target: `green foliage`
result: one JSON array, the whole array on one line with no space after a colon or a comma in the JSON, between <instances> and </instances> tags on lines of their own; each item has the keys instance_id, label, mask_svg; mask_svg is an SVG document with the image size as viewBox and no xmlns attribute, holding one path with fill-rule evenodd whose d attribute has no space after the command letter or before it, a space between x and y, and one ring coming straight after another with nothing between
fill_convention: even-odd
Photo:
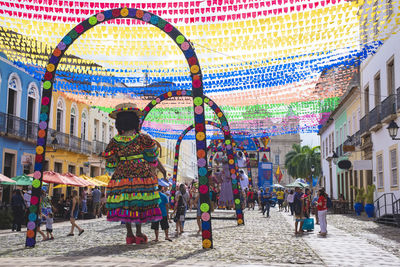
<instances>
[{"instance_id":1,"label":"green foliage","mask_svg":"<svg viewBox=\"0 0 400 267\"><path fill-rule=\"evenodd\" d=\"M321 172L320 149L320 147L318 146L311 148L308 146L301 146L297 144L292 145L293 150L289 152L285 155L285 166L288 172L288 174L295 178L302 178L310 180L311 176L311 166L314 165L315 170L313 174L315 176L319 176Z\"/></svg>"},{"instance_id":2,"label":"green foliage","mask_svg":"<svg viewBox=\"0 0 400 267\"><path fill-rule=\"evenodd\" d=\"M365 203L368 204L373 204L374 199L375 185L368 185L367 190L367 191L364 195Z\"/></svg>"},{"instance_id":3,"label":"green foliage","mask_svg":"<svg viewBox=\"0 0 400 267\"><path fill-rule=\"evenodd\" d=\"M13 219L12 212L7 210L0 210L0 229L10 229L12 226Z\"/></svg>"},{"instance_id":4,"label":"green foliage","mask_svg":"<svg viewBox=\"0 0 400 267\"><path fill-rule=\"evenodd\" d=\"M350 187L356 191L356 193L355 202L358 203L363 203L364 197L364 188L358 188L354 186L352 186Z\"/></svg>"}]
</instances>

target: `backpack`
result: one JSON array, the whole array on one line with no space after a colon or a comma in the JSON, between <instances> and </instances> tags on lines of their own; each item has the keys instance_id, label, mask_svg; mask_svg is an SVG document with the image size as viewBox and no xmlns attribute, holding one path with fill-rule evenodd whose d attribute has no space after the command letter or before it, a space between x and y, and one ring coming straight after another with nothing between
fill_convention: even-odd
<instances>
[{"instance_id":1,"label":"backpack","mask_svg":"<svg viewBox=\"0 0 400 267\"><path fill-rule=\"evenodd\" d=\"M327 206L328 210L330 208L332 208L333 204L331 198L327 196Z\"/></svg>"}]
</instances>

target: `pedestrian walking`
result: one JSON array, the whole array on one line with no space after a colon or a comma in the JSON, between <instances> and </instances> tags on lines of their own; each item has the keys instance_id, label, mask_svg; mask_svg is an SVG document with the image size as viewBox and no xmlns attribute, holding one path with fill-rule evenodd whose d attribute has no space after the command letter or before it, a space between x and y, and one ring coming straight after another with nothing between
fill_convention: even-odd
<instances>
[{"instance_id":1,"label":"pedestrian walking","mask_svg":"<svg viewBox=\"0 0 400 267\"><path fill-rule=\"evenodd\" d=\"M142 224L145 223L160 221L162 217L161 211L158 205L160 198L158 188L157 168L161 169L158 159L158 154L157 143L148 135L140 133L140 118L144 113L132 103L124 103L116 106L116 109L108 115L115 120L115 126L119 134L112 138L103 154L106 159L106 167L108 171L113 172L112 178L109 182L107 189L107 221L124 222L127 230L126 241L127 244L135 243L140 244L147 242L147 237L142 231ZM133 233L132 224L136 225L136 237Z\"/></svg>"},{"instance_id":2,"label":"pedestrian walking","mask_svg":"<svg viewBox=\"0 0 400 267\"><path fill-rule=\"evenodd\" d=\"M13 191L13 193L11 201L11 205L13 216L13 220L12 231L21 231L21 226L24 221L25 203L23 196L20 190L18 189L17 189Z\"/></svg>"},{"instance_id":3,"label":"pedestrian walking","mask_svg":"<svg viewBox=\"0 0 400 267\"><path fill-rule=\"evenodd\" d=\"M87 207L87 201L88 189L89 188L85 187L84 188L81 195L81 201L82 213L86 213L88 212Z\"/></svg>"},{"instance_id":4,"label":"pedestrian walking","mask_svg":"<svg viewBox=\"0 0 400 267\"><path fill-rule=\"evenodd\" d=\"M288 203L291 214L292 217L294 214L294 192L295 191L291 190L288 195L287 198Z\"/></svg>"},{"instance_id":5,"label":"pedestrian walking","mask_svg":"<svg viewBox=\"0 0 400 267\"><path fill-rule=\"evenodd\" d=\"M100 210L101 202L101 192L98 188L97 185L92 192L92 195L93 209L95 219L96 217L100 218L101 216L101 208Z\"/></svg>"},{"instance_id":6,"label":"pedestrian walking","mask_svg":"<svg viewBox=\"0 0 400 267\"><path fill-rule=\"evenodd\" d=\"M326 220L327 214L327 196L324 188L321 188L319 191L319 196L317 204L318 214L319 221L320 225L320 235L322 236L326 236L327 234L327 218Z\"/></svg>"},{"instance_id":7,"label":"pedestrian walking","mask_svg":"<svg viewBox=\"0 0 400 267\"><path fill-rule=\"evenodd\" d=\"M185 218L186 207L184 203L184 198L182 194L178 194L176 203L174 211L175 217L174 215L174 220L176 224L176 236L178 236L182 234L183 232L183 230Z\"/></svg>"},{"instance_id":8,"label":"pedestrian walking","mask_svg":"<svg viewBox=\"0 0 400 267\"><path fill-rule=\"evenodd\" d=\"M46 236L47 238L45 239L49 239L53 240L54 239L53 232L53 222L54 222L53 218L53 214L51 213L49 213L46 217L45 215L46 221Z\"/></svg>"},{"instance_id":9,"label":"pedestrian walking","mask_svg":"<svg viewBox=\"0 0 400 267\"><path fill-rule=\"evenodd\" d=\"M304 232L302 228L303 228L304 218L304 195L301 189L302 188L296 187L295 190L294 199L294 203L295 223L295 234L301 234ZM298 227L299 224L299 229Z\"/></svg>"},{"instance_id":10,"label":"pedestrian walking","mask_svg":"<svg viewBox=\"0 0 400 267\"><path fill-rule=\"evenodd\" d=\"M279 211L283 211L284 194L283 190L279 189L276 193L278 203Z\"/></svg>"},{"instance_id":11,"label":"pedestrian walking","mask_svg":"<svg viewBox=\"0 0 400 267\"><path fill-rule=\"evenodd\" d=\"M270 193L270 189L266 188L265 191L262 196L263 208L263 214L264 216L266 211L267 213L267 218L269 217L270 209L270 203L272 198L272 194Z\"/></svg>"},{"instance_id":12,"label":"pedestrian walking","mask_svg":"<svg viewBox=\"0 0 400 267\"><path fill-rule=\"evenodd\" d=\"M69 234L66 236L74 236L74 229L77 228L79 232L79 236L83 234L84 230L76 224L76 219L78 219L79 211L79 199L78 192L77 190L73 190L72 193L72 197L70 205L69 217L71 225L71 229Z\"/></svg>"},{"instance_id":13,"label":"pedestrian walking","mask_svg":"<svg viewBox=\"0 0 400 267\"><path fill-rule=\"evenodd\" d=\"M165 234L165 240L169 241L173 242L172 241L169 237L169 216L168 212L169 208L168 198L165 194L161 192L160 187L159 190L160 200L159 207L161 211L162 217L161 221L153 222L151 224L151 229L153 229L155 233L155 240L153 241L158 242L159 240L159 229L160 225Z\"/></svg>"}]
</instances>

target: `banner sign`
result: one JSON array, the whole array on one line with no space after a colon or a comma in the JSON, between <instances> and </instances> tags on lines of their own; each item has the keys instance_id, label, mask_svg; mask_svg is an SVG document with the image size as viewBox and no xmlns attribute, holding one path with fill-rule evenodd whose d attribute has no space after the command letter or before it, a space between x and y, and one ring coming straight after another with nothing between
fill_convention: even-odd
<instances>
[{"instance_id":1,"label":"banner sign","mask_svg":"<svg viewBox=\"0 0 400 267\"><path fill-rule=\"evenodd\" d=\"M258 187L261 188L269 188L272 186L273 182L273 164L270 162L263 163L261 162L259 163L258 172L258 176L259 174L258 181Z\"/></svg>"}]
</instances>

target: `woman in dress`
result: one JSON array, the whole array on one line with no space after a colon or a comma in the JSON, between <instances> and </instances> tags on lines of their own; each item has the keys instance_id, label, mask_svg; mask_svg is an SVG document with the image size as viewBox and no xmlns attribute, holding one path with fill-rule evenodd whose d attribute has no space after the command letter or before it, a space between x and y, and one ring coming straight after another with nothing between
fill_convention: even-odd
<instances>
[{"instance_id":1,"label":"woman in dress","mask_svg":"<svg viewBox=\"0 0 400 267\"><path fill-rule=\"evenodd\" d=\"M107 188L107 221L113 221L124 222L126 226L127 232L126 243L130 244L134 243L139 244L147 242L147 237L141 232L141 225L144 223L160 221L162 218L160 209L158 205L160 197L157 190L158 186L158 179L156 173L158 151L156 142L149 136L139 132L140 126L140 117L143 113L135 104L129 103L125 103L117 106L115 110L110 114L110 117L117 120L115 124L119 134L113 138L108 145L103 155L106 159L106 167L109 172L114 172ZM136 237L132 232L132 223L136 224Z\"/></svg>"},{"instance_id":2,"label":"woman in dress","mask_svg":"<svg viewBox=\"0 0 400 267\"><path fill-rule=\"evenodd\" d=\"M70 203L69 220L70 218L71 228L70 233L66 236L74 236L74 229L77 228L79 232L79 237L84 231L84 229L83 229L76 224L76 219L78 219L79 213L79 199L78 192L77 190L73 190L72 193L72 198Z\"/></svg>"}]
</instances>

